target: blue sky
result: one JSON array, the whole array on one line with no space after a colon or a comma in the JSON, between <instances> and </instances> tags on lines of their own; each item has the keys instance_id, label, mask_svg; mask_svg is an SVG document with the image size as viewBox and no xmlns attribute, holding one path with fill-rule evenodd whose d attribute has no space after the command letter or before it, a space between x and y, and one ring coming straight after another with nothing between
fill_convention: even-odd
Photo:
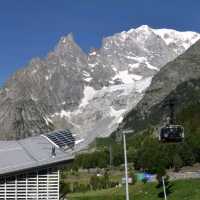
<instances>
[{"instance_id":1,"label":"blue sky","mask_svg":"<svg viewBox=\"0 0 200 200\"><path fill-rule=\"evenodd\" d=\"M0 0L0 86L9 78L8 77L18 69L25 66L32 57L44 57L49 51L53 49L61 36L66 35L71 32L73 33L76 41L86 52L92 47L99 47L101 44L102 37L108 36L118 32L146 24L154 28L173 28L179 30L190 30L200 32L200 0L111 0Z\"/></svg>"}]
</instances>

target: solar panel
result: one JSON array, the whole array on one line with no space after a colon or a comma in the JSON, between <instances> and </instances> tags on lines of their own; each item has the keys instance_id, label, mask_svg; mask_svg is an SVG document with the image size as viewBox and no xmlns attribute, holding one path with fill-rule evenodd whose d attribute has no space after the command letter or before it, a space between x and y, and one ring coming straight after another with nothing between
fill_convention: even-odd
<instances>
[{"instance_id":1,"label":"solar panel","mask_svg":"<svg viewBox=\"0 0 200 200\"><path fill-rule=\"evenodd\" d=\"M68 145L68 147L73 148L75 144L75 139L72 134L69 130L60 130L62 131L57 131L49 133L48 132L45 136L55 144L61 148L66 148Z\"/></svg>"}]
</instances>

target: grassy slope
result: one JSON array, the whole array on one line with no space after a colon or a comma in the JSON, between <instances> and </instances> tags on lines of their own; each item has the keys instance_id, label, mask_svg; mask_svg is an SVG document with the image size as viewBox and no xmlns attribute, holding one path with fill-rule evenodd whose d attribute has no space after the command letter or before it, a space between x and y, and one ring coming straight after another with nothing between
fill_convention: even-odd
<instances>
[{"instance_id":1,"label":"grassy slope","mask_svg":"<svg viewBox=\"0 0 200 200\"><path fill-rule=\"evenodd\" d=\"M169 200L199 200L200 198L200 180L180 180L172 183L172 192L168 197ZM112 189L96 191L95 191L84 193L70 194L68 197L69 200L124 200L124 188L116 188ZM162 200L158 196L160 189L157 189L155 183L151 183L143 184L141 183L130 187L130 200L134 199L135 200ZM134 193L134 197L133 199L133 195Z\"/></svg>"},{"instance_id":2,"label":"grassy slope","mask_svg":"<svg viewBox=\"0 0 200 200\"><path fill-rule=\"evenodd\" d=\"M89 184L91 176L95 175L96 173L92 172L94 173L84 172L79 172L75 175L74 175L67 173L69 174L64 174L64 178L63 178L65 182L73 183L76 182L83 184ZM111 181L113 181L120 182L122 177L124 176L124 172L123 170L121 171L117 169L118 170L113 170L109 172L112 175L109 177Z\"/></svg>"}]
</instances>

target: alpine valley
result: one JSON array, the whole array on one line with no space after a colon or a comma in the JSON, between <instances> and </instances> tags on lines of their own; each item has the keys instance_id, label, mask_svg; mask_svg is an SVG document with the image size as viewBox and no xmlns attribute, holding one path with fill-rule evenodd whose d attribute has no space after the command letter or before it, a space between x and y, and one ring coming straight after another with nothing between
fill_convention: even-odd
<instances>
[{"instance_id":1,"label":"alpine valley","mask_svg":"<svg viewBox=\"0 0 200 200\"><path fill-rule=\"evenodd\" d=\"M36 58L32 59L28 65L14 74L5 84L0 91L0 135L1 139L22 138L43 133L55 129L67 128L72 130L80 139L84 139L80 148L86 146L90 143L97 137L104 137L108 136L117 129L118 125L123 121L125 115L124 126L130 126L131 119L139 128L143 118L150 115L150 111L154 109L153 105L157 104L174 91L179 84L185 84L184 82L191 79L200 78L200 70L197 61L198 55L200 34L193 32L179 32L175 30L165 29L153 29L145 25L119 33L118 33L103 39L101 48L91 50L89 54L84 53L74 40L71 33L65 37L61 38L53 51L49 53L45 59ZM192 58L191 63L185 61Z\"/></svg>"}]
</instances>

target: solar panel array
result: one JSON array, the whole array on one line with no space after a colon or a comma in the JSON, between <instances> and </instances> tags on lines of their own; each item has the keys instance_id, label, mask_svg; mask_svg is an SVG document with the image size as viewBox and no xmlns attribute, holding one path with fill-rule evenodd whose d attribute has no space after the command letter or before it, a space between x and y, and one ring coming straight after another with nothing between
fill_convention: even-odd
<instances>
[{"instance_id":1,"label":"solar panel array","mask_svg":"<svg viewBox=\"0 0 200 200\"><path fill-rule=\"evenodd\" d=\"M75 144L75 139L72 134L69 130L60 130L62 131L57 131L46 134L46 138L47 136L48 138L49 139L54 143L61 148L65 148L67 146L71 148L73 148Z\"/></svg>"}]
</instances>

